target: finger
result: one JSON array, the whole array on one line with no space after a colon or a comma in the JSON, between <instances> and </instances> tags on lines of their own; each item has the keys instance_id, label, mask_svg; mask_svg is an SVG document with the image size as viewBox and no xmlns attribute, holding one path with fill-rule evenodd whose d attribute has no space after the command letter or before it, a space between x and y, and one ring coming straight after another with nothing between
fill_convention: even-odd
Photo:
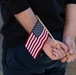
<instances>
[{"instance_id":1,"label":"finger","mask_svg":"<svg viewBox=\"0 0 76 75\"><path fill-rule=\"evenodd\" d=\"M58 54L59 58L63 58L65 56L64 53L60 52L63 50L58 50L54 48L54 52L56 52Z\"/></svg>"},{"instance_id":2,"label":"finger","mask_svg":"<svg viewBox=\"0 0 76 75\"><path fill-rule=\"evenodd\" d=\"M60 62L66 62L67 60L67 56L66 56L60 60L62 61Z\"/></svg>"},{"instance_id":3,"label":"finger","mask_svg":"<svg viewBox=\"0 0 76 75\"><path fill-rule=\"evenodd\" d=\"M72 61L72 58L71 58L66 61L69 63Z\"/></svg>"},{"instance_id":4,"label":"finger","mask_svg":"<svg viewBox=\"0 0 76 75\"><path fill-rule=\"evenodd\" d=\"M74 50L70 45L69 49L69 53L72 54L74 53Z\"/></svg>"},{"instance_id":5,"label":"finger","mask_svg":"<svg viewBox=\"0 0 76 75\"><path fill-rule=\"evenodd\" d=\"M59 42L60 47L64 50L65 50L66 53L68 51L68 47L64 44L65 43Z\"/></svg>"},{"instance_id":6,"label":"finger","mask_svg":"<svg viewBox=\"0 0 76 75\"><path fill-rule=\"evenodd\" d=\"M65 53L67 54L63 59L62 57L61 62L67 62L67 60L70 56L69 52Z\"/></svg>"},{"instance_id":7,"label":"finger","mask_svg":"<svg viewBox=\"0 0 76 75\"><path fill-rule=\"evenodd\" d=\"M58 53L54 52L53 51L54 56L53 54L52 59L57 60L59 59L59 57Z\"/></svg>"},{"instance_id":8,"label":"finger","mask_svg":"<svg viewBox=\"0 0 76 75\"><path fill-rule=\"evenodd\" d=\"M59 50L55 50L59 52L62 57L65 57L67 54L65 51L60 48Z\"/></svg>"},{"instance_id":9,"label":"finger","mask_svg":"<svg viewBox=\"0 0 76 75\"><path fill-rule=\"evenodd\" d=\"M71 54L75 53L75 42L73 42L73 43L68 45L69 49L69 53Z\"/></svg>"},{"instance_id":10,"label":"finger","mask_svg":"<svg viewBox=\"0 0 76 75\"><path fill-rule=\"evenodd\" d=\"M72 55L69 55L67 61L69 63L73 61L74 59Z\"/></svg>"},{"instance_id":11,"label":"finger","mask_svg":"<svg viewBox=\"0 0 76 75\"><path fill-rule=\"evenodd\" d=\"M63 50L59 45L58 49L60 50L64 57L65 56L67 55L67 52L64 51L66 50Z\"/></svg>"},{"instance_id":12,"label":"finger","mask_svg":"<svg viewBox=\"0 0 76 75\"><path fill-rule=\"evenodd\" d=\"M54 52L53 53L58 60L59 58L59 57L58 53Z\"/></svg>"}]
</instances>

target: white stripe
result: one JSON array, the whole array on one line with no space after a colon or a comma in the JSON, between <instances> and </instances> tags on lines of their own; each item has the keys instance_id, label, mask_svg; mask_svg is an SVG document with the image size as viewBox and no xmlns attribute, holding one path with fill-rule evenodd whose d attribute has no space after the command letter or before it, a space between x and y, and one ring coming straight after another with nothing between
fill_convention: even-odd
<instances>
[{"instance_id":1,"label":"white stripe","mask_svg":"<svg viewBox=\"0 0 76 75\"><path fill-rule=\"evenodd\" d=\"M36 48L35 46L35 49L32 55L34 56L35 52L36 54L37 49L42 43L42 41L46 35L44 31L44 34L42 38L40 39L38 44Z\"/></svg>"},{"instance_id":2,"label":"white stripe","mask_svg":"<svg viewBox=\"0 0 76 75\"><path fill-rule=\"evenodd\" d=\"M25 45L25 47L28 47L29 42L33 34L32 32L31 34Z\"/></svg>"},{"instance_id":3,"label":"white stripe","mask_svg":"<svg viewBox=\"0 0 76 75\"><path fill-rule=\"evenodd\" d=\"M34 56L35 59L38 53L42 47L44 43L48 36L48 33L47 33L45 38L42 43L40 47L37 51Z\"/></svg>"}]
</instances>

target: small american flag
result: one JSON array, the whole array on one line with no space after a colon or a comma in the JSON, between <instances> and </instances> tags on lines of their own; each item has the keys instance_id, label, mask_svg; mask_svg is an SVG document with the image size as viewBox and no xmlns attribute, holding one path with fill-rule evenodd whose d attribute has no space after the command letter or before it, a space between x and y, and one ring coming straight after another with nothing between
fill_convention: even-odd
<instances>
[{"instance_id":1,"label":"small american flag","mask_svg":"<svg viewBox=\"0 0 76 75\"><path fill-rule=\"evenodd\" d=\"M48 33L46 29L44 29L44 27L39 23L41 22L37 22L37 23L29 36L25 44L25 46L35 60L42 49L44 45L44 44L48 38Z\"/></svg>"}]
</instances>

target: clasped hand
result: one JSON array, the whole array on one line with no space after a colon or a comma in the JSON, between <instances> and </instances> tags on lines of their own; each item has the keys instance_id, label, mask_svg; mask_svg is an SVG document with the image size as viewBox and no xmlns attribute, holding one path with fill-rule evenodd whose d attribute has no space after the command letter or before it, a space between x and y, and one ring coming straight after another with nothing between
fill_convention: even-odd
<instances>
[{"instance_id":1,"label":"clasped hand","mask_svg":"<svg viewBox=\"0 0 76 75\"><path fill-rule=\"evenodd\" d=\"M60 41L56 40L57 41L58 45L49 37L44 46L43 49L45 53L50 59L52 59L52 60L59 60L60 58L61 62L68 62L68 63L75 60L74 59L75 59L76 55L75 55L75 42L72 39L69 38L66 38L63 40L63 42L60 42ZM63 42L64 42L64 43Z\"/></svg>"},{"instance_id":2,"label":"clasped hand","mask_svg":"<svg viewBox=\"0 0 76 75\"><path fill-rule=\"evenodd\" d=\"M64 56L61 60L63 62L68 62L68 63L75 60L76 59L76 55L75 44L75 40L73 39L76 39L70 36L67 36L63 38L63 42L68 48L67 54L65 58Z\"/></svg>"}]
</instances>

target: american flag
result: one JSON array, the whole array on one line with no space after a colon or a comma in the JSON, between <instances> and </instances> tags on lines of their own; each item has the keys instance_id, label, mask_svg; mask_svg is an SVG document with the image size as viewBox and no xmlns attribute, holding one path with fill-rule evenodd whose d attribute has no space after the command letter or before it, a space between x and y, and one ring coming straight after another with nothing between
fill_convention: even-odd
<instances>
[{"instance_id":1,"label":"american flag","mask_svg":"<svg viewBox=\"0 0 76 75\"><path fill-rule=\"evenodd\" d=\"M38 55L41 51L44 45L44 44L48 38L48 33L46 29L44 29L44 27L39 23L41 22L37 22L36 26L34 28L28 38L25 44L25 46L30 53L34 59L36 59Z\"/></svg>"}]
</instances>

